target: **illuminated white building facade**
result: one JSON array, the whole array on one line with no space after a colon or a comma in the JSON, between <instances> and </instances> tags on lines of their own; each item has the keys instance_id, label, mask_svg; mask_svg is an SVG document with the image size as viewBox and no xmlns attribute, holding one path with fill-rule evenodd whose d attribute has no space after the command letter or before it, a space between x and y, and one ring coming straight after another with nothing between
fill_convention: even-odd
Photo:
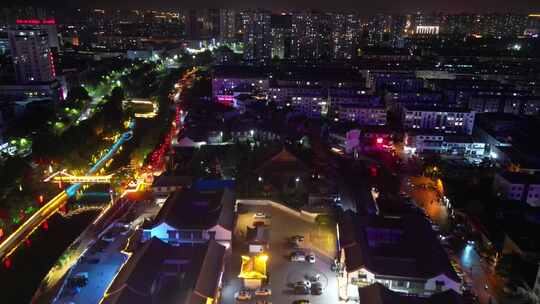
<instances>
[{"instance_id":1,"label":"illuminated white building facade","mask_svg":"<svg viewBox=\"0 0 540 304\"><path fill-rule=\"evenodd\" d=\"M417 25L415 33L418 35L438 35L439 33L439 26L423 25Z\"/></svg>"},{"instance_id":2,"label":"illuminated white building facade","mask_svg":"<svg viewBox=\"0 0 540 304\"><path fill-rule=\"evenodd\" d=\"M412 106L403 106L402 122L405 129L422 129L442 131L446 133L461 133L471 135L473 131L475 118L475 112L469 110L457 108L442 108L434 107Z\"/></svg>"}]
</instances>

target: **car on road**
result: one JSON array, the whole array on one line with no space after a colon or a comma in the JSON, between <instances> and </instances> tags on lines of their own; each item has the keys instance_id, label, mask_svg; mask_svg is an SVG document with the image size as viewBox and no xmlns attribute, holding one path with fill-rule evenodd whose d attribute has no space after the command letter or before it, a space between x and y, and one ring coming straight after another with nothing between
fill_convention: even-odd
<instances>
[{"instance_id":1,"label":"car on road","mask_svg":"<svg viewBox=\"0 0 540 304\"><path fill-rule=\"evenodd\" d=\"M342 203L336 202L335 204L334 202L334 207L337 208L339 208L344 209L344 205Z\"/></svg>"},{"instance_id":2,"label":"car on road","mask_svg":"<svg viewBox=\"0 0 540 304\"><path fill-rule=\"evenodd\" d=\"M314 264L316 261L315 255L312 253L311 253L307 255L305 259L308 262Z\"/></svg>"},{"instance_id":3,"label":"car on road","mask_svg":"<svg viewBox=\"0 0 540 304\"><path fill-rule=\"evenodd\" d=\"M450 246L450 244L448 238L442 238L441 237L440 242L443 247L445 247L449 248Z\"/></svg>"},{"instance_id":4,"label":"car on road","mask_svg":"<svg viewBox=\"0 0 540 304\"><path fill-rule=\"evenodd\" d=\"M241 290L235 294L235 299L241 301L246 301L251 300L252 297L248 290Z\"/></svg>"},{"instance_id":5,"label":"car on road","mask_svg":"<svg viewBox=\"0 0 540 304\"><path fill-rule=\"evenodd\" d=\"M271 289L267 288L258 288L260 289L256 289L254 293L256 297L257 296L270 296L271 294Z\"/></svg>"},{"instance_id":6,"label":"car on road","mask_svg":"<svg viewBox=\"0 0 540 304\"><path fill-rule=\"evenodd\" d=\"M470 292L472 289L472 284L468 282L463 282L463 285L462 283L461 289L463 293Z\"/></svg>"},{"instance_id":7,"label":"car on road","mask_svg":"<svg viewBox=\"0 0 540 304\"><path fill-rule=\"evenodd\" d=\"M262 212L258 212L254 214L253 217L257 219L266 219L270 217L266 214Z\"/></svg>"}]
</instances>

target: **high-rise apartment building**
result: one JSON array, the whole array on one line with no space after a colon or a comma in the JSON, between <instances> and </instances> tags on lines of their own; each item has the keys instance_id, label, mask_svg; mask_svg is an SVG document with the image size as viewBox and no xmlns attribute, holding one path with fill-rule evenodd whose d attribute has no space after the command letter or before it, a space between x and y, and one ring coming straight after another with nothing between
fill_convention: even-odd
<instances>
[{"instance_id":1,"label":"high-rise apartment building","mask_svg":"<svg viewBox=\"0 0 540 304\"><path fill-rule=\"evenodd\" d=\"M188 9L180 12L180 19L183 20L185 36L189 39L194 40L213 38L220 36L220 27L221 19L220 10L216 9Z\"/></svg>"},{"instance_id":2,"label":"high-rise apartment building","mask_svg":"<svg viewBox=\"0 0 540 304\"><path fill-rule=\"evenodd\" d=\"M230 9L221 9L219 12L220 24L219 28L220 36L221 41L230 41L234 40L237 36L238 28L240 26L237 22L237 14L236 10Z\"/></svg>"},{"instance_id":3,"label":"high-rise apartment building","mask_svg":"<svg viewBox=\"0 0 540 304\"><path fill-rule=\"evenodd\" d=\"M14 66L16 79L17 83L45 82L54 80L56 76L55 63L55 56L58 46L58 40L50 26L52 26L54 20L25 20L29 22L23 20L19 20L21 24L14 27L8 31L9 44Z\"/></svg>"},{"instance_id":4,"label":"high-rise apartment building","mask_svg":"<svg viewBox=\"0 0 540 304\"><path fill-rule=\"evenodd\" d=\"M332 53L334 59L352 59L356 54L356 46L358 45L361 28L360 18L355 14L346 14L336 13L332 15Z\"/></svg>"},{"instance_id":5,"label":"high-rise apartment building","mask_svg":"<svg viewBox=\"0 0 540 304\"><path fill-rule=\"evenodd\" d=\"M271 53L272 58L277 58L282 59L290 57L291 41L291 14L281 14L279 15L272 15L272 26L271 30L272 40L272 46Z\"/></svg>"},{"instance_id":6,"label":"high-rise apartment building","mask_svg":"<svg viewBox=\"0 0 540 304\"><path fill-rule=\"evenodd\" d=\"M245 17L244 42L244 60L251 63L265 63L271 59L271 49L272 45L271 32L271 16L270 12L262 10L256 10L258 11L247 12Z\"/></svg>"},{"instance_id":7,"label":"high-rise apartment building","mask_svg":"<svg viewBox=\"0 0 540 304\"><path fill-rule=\"evenodd\" d=\"M197 39L200 37L202 29L202 25L198 17L197 11L194 9L190 9L183 12L184 25L184 29L185 35L188 39Z\"/></svg>"},{"instance_id":8,"label":"high-rise apartment building","mask_svg":"<svg viewBox=\"0 0 540 304\"><path fill-rule=\"evenodd\" d=\"M291 51L290 58L296 60L311 60L330 59L332 56L332 15L325 13L311 11L293 12L291 24Z\"/></svg>"}]
</instances>

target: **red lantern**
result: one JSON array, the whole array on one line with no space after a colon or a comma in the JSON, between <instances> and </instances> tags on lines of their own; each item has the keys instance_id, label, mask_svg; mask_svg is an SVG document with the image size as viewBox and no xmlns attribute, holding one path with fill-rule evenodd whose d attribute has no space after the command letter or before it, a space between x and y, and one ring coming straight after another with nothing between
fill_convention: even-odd
<instances>
[{"instance_id":1,"label":"red lantern","mask_svg":"<svg viewBox=\"0 0 540 304\"><path fill-rule=\"evenodd\" d=\"M370 169L370 173L372 177L376 177L378 173L377 167L373 166L371 166Z\"/></svg>"}]
</instances>

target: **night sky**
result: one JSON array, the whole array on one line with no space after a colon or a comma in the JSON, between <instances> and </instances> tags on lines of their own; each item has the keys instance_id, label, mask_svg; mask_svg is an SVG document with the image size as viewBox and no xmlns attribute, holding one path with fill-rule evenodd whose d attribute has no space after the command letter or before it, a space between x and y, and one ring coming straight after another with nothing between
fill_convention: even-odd
<instances>
[{"instance_id":1,"label":"night sky","mask_svg":"<svg viewBox=\"0 0 540 304\"><path fill-rule=\"evenodd\" d=\"M194 1L176 0L119 0L115 1L105 0L95 0L91 1L85 0L17 0L13 2L23 5L34 4L41 6L46 5L56 7L75 7L79 6L90 7L102 7L135 8L154 8L158 9L181 8L206 8L225 7L246 8L263 7L277 11L286 9L320 8L330 10L340 10L353 9L359 12L368 14L376 12L409 13L419 10L426 12L446 12L450 13L471 12L519 12L523 13L540 12L540 0L411 0L407 1L391 0L275 0L267 1L245 0L198 0Z\"/></svg>"}]
</instances>

